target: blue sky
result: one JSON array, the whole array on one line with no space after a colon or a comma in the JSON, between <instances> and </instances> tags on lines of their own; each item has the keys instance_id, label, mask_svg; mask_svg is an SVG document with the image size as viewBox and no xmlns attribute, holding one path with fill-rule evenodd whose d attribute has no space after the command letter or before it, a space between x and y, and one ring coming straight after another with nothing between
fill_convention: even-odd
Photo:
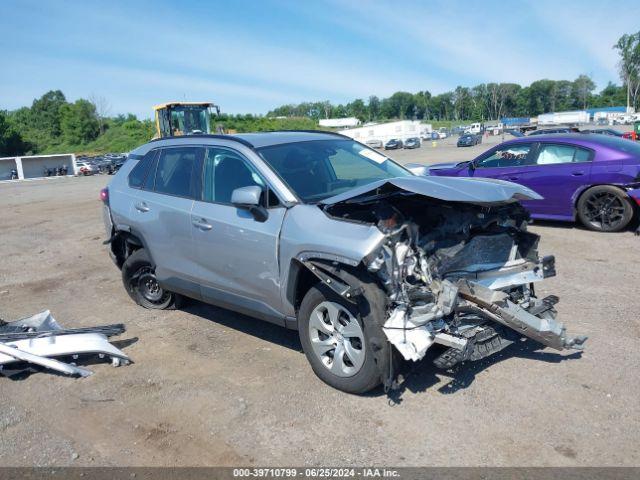
<instances>
[{"instance_id":1,"label":"blue sky","mask_svg":"<svg viewBox=\"0 0 640 480\"><path fill-rule=\"evenodd\" d=\"M619 83L616 53L611 47L621 34L638 31L637 0L555 1L359 1L337 0L297 1L274 0L250 1L126 1L0 0L0 109L14 109L27 104L50 89L61 89L69 100L93 96L106 98L113 114L131 112L141 117L150 117L152 105L169 100L213 100L229 113L264 113L280 104L329 99L334 103L376 95L383 97L399 90L441 93L459 85L470 86L487 81L510 81L526 84L539 78L573 79L583 72L592 76L600 89L610 80Z\"/></svg>"}]
</instances>

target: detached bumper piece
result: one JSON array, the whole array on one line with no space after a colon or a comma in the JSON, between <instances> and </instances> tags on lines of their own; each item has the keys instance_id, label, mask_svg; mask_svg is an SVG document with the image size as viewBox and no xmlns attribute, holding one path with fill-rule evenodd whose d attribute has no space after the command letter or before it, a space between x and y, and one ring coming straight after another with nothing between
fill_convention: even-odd
<instances>
[{"instance_id":1,"label":"detached bumper piece","mask_svg":"<svg viewBox=\"0 0 640 480\"><path fill-rule=\"evenodd\" d=\"M531 298L526 309L514 303L508 293L488 288L479 283L461 279L454 284L446 281L441 284L437 305L428 315L400 306L393 311L383 327L384 332L388 339L407 360L417 361L423 358L427 350L435 343L448 347L433 363L440 368L448 369L463 361L476 361L496 353L510 345L523 335L544 345L558 350L569 349L582 350L587 337L583 336L568 337L563 324L555 320L554 306L558 301L558 297L550 296L540 300ZM467 318L466 324L459 320L444 321L448 318Z\"/></svg>"},{"instance_id":2,"label":"detached bumper piece","mask_svg":"<svg viewBox=\"0 0 640 480\"><path fill-rule=\"evenodd\" d=\"M479 310L478 313L521 334L552 348L559 350L568 349L582 350L584 342L588 340L586 336L567 337L564 325L552 318L547 318L536 316L509 300L509 295L500 291L494 291L475 283L467 281L459 281L459 296L466 300Z\"/></svg>"},{"instance_id":3,"label":"detached bumper piece","mask_svg":"<svg viewBox=\"0 0 640 480\"><path fill-rule=\"evenodd\" d=\"M19 371L16 366L25 363L30 366L37 365L69 376L86 377L93 373L89 370L76 366L75 361L82 357L93 356L109 359L114 367L130 363L129 357L109 342L108 337L119 335L125 331L124 325L120 324L84 328L64 329L55 320L47 310L31 317L0 325L0 373L5 373L10 369L14 374ZM70 358L75 363L64 363L61 359ZM29 366L21 370L27 370Z\"/></svg>"}]
</instances>

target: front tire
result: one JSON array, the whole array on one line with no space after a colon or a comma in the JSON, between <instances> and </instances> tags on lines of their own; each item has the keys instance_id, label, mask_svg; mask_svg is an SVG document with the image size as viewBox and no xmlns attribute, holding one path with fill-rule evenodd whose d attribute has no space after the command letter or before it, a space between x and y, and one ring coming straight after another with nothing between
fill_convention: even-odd
<instances>
[{"instance_id":1,"label":"front tire","mask_svg":"<svg viewBox=\"0 0 640 480\"><path fill-rule=\"evenodd\" d=\"M145 308L152 309L175 309L176 295L173 293L163 289L158 283L155 274L155 270L145 249L141 248L130 255L125 261L122 267L122 278L125 289L131 298L139 305Z\"/></svg>"},{"instance_id":2,"label":"front tire","mask_svg":"<svg viewBox=\"0 0 640 480\"><path fill-rule=\"evenodd\" d=\"M385 377L393 373L389 364L389 345L380 326L385 311L383 294L370 284L362 284L365 293L358 305L347 301L325 285L319 284L309 290L302 301L298 314L299 335L303 350L315 374L329 386L348 393L360 394L371 390L378 386ZM371 289L373 294L366 298L367 289Z\"/></svg>"},{"instance_id":3,"label":"front tire","mask_svg":"<svg viewBox=\"0 0 640 480\"><path fill-rule=\"evenodd\" d=\"M582 224L591 230L605 232L617 232L624 229L629 224L633 217L634 207L630 200L621 189L608 185L600 185L588 189L580 198L577 204L577 211L578 217Z\"/></svg>"}]
</instances>

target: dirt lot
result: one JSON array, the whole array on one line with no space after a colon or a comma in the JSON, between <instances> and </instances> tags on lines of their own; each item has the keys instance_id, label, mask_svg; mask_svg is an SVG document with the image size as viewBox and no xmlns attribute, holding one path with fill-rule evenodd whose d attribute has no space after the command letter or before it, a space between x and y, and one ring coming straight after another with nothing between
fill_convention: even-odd
<instances>
[{"instance_id":1,"label":"dirt lot","mask_svg":"<svg viewBox=\"0 0 640 480\"><path fill-rule=\"evenodd\" d=\"M129 331L120 338L134 341L124 349L136 363L116 369L104 363L90 366L96 374L81 381L38 372L19 382L0 377L0 466L65 465L153 465L164 466L191 465L486 465L501 466L640 465L640 412L638 372L640 365L640 298L637 293L640 240L631 233L597 234L570 225L536 224L531 229L542 235L541 254L556 254L558 276L543 283L540 293L560 295L559 311L570 332L590 336L585 354L537 350L526 341L482 362L465 364L451 372L438 371L431 365L432 355L415 365L402 390L390 398L381 391L365 396L351 396L332 389L316 379L301 351L297 333L195 302L177 312L154 312L137 307L124 292L118 272L107 255L97 193L108 180L105 176L0 184L0 232L0 317L13 320L48 308L65 327L125 322ZM391 154L401 162L470 159L489 145L460 149L445 143Z\"/></svg>"}]
</instances>

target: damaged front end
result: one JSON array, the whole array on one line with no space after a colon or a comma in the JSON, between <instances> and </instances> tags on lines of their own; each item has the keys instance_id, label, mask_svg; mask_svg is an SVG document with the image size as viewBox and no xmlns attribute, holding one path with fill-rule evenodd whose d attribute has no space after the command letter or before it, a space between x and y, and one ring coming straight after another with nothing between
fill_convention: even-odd
<instances>
[{"instance_id":1,"label":"damaged front end","mask_svg":"<svg viewBox=\"0 0 640 480\"><path fill-rule=\"evenodd\" d=\"M416 188L409 190L398 185L386 184L352 198L343 198L324 206L325 212L335 218L375 224L384 235L383 241L362 260L367 269L378 278L389 299L386 320L382 328L388 340L406 360L419 361L433 344L439 344L448 348L434 360L437 367L448 368L465 360L478 360L499 351L523 336L555 349L582 349L586 336L568 337L562 324L556 321L556 296L537 299L534 284L555 275L555 260L552 256L539 258L537 250L539 236L527 231L528 214L517 201L518 195L486 202L469 200L457 201L430 196Z\"/></svg>"}]
</instances>

